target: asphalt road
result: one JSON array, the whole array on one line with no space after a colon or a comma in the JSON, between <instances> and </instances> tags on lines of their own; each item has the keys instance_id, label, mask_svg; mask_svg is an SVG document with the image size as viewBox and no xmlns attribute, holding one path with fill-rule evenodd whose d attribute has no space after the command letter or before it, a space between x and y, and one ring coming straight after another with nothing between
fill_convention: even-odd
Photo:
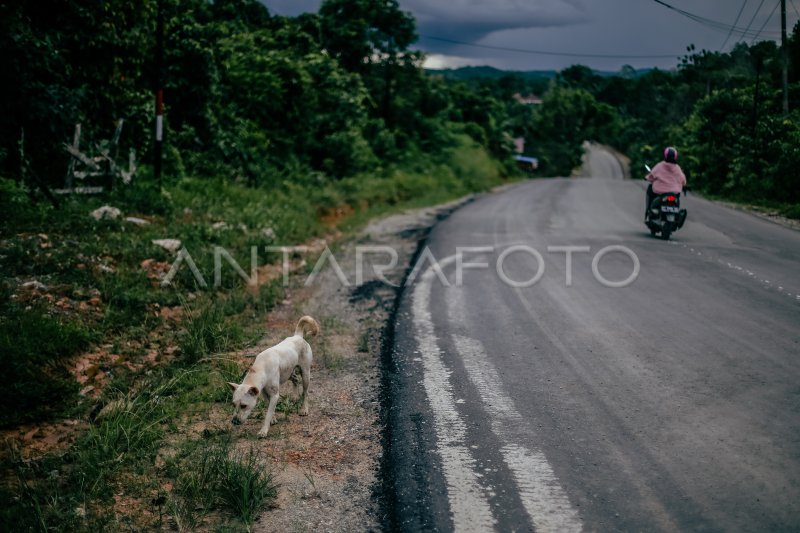
<instances>
[{"instance_id":1,"label":"asphalt road","mask_svg":"<svg viewBox=\"0 0 800 533\"><path fill-rule=\"evenodd\" d=\"M593 531L799 531L800 521L800 233L691 196L683 202L689 211L688 223L667 242L652 238L642 222L644 184L595 173L591 178L534 180L479 199L457 211L433 229L412 284L405 289L397 311L390 378L389 445L394 525L404 530ZM566 253L552 247L574 247L569 284ZM595 154L599 167L616 174L604 154ZM456 247L482 248L462 251L460 266Z\"/></svg>"}]
</instances>

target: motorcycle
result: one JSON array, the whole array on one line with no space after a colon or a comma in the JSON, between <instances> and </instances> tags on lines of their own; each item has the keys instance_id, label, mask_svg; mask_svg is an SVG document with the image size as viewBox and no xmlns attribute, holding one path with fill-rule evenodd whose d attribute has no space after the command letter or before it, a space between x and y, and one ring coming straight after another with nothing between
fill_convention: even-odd
<instances>
[{"instance_id":1,"label":"motorcycle","mask_svg":"<svg viewBox=\"0 0 800 533\"><path fill-rule=\"evenodd\" d=\"M652 236L659 234L663 240L669 240L672 233L683 227L687 217L687 209L680 209L680 193L667 193L659 194L653 193L653 198L646 211L645 222ZM651 169L647 164L645 167L649 173Z\"/></svg>"}]
</instances>

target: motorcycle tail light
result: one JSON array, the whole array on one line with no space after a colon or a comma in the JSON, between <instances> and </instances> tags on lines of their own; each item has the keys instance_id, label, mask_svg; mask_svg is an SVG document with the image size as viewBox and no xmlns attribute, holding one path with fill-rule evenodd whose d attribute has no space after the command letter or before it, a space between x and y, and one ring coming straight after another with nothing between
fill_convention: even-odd
<instances>
[{"instance_id":1,"label":"motorcycle tail light","mask_svg":"<svg viewBox=\"0 0 800 533\"><path fill-rule=\"evenodd\" d=\"M676 196L667 196L666 199L666 201L670 202L674 202L676 198L674 197Z\"/></svg>"}]
</instances>

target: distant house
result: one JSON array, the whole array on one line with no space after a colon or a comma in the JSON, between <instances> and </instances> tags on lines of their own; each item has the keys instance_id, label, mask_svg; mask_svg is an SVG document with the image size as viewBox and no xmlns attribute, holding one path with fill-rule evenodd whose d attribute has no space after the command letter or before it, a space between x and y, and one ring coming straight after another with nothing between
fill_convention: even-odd
<instances>
[{"instance_id":1,"label":"distant house","mask_svg":"<svg viewBox=\"0 0 800 533\"><path fill-rule=\"evenodd\" d=\"M515 158L517 165L519 169L527 172L531 172L535 171L538 167L538 158L526 156L518 155Z\"/></svg>"},{"instance_id":2,"label":"distant house","mask_svg":"<svg viewBox=\"0 0 800 533\"><path fill-rule=\"evenodd\" d=\"M519 93L514 93L513 98L519 103L525 105L541 105L543 101L540 97L533 94L526 95L524 96Z\"/></svg>"},{"instance_id":3,"label":"distant house","mask_svg":"<svg viewBox=\"0 0 800 533\"><path fill-rule=\"evenodd\" d=\"M524 137L518 137L513 139L516 153L519 154L514 157L519 169L528 172L534 172L538 167L538 159L534 157L521 155L525 152L525 141Z\"/></svg>"}]
</instances>

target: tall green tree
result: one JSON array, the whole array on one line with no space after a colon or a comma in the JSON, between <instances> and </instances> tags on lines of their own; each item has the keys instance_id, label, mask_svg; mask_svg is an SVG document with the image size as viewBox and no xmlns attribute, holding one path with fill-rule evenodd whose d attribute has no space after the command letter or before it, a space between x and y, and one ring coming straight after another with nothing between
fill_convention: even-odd
<instances>
[{"instance_id":1,"label":"tall green tree","mask_svg":"<svg viewBox=\"0 0 800 533\"><path fill-rule=\"evenodd\" d=\"M364 73L373 65L397 60L398 55L405 53L416 38L415 21L410 14L401 10L397 0L325 0L319 9L321 45L330 55L338 60L345 69L354 72Z\"/></svg>"}]
</instances>

